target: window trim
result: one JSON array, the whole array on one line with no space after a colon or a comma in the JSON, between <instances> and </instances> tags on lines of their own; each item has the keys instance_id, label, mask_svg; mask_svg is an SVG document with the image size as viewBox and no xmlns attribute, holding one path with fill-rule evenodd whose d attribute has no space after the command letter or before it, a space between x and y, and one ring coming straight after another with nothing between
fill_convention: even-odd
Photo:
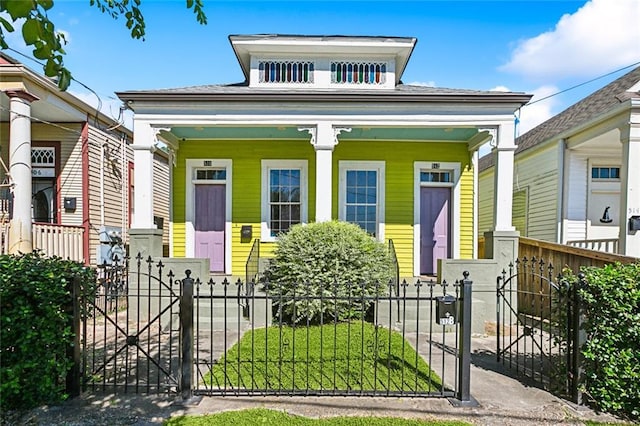
<instances>
[{"instance_id":1,"label":"window trim","mask_svg":"<svg viewBox=\"0 0 640 426\"><path fill-rule=\"evenodd\" d=\"M202 159L187 159L186 163L185 226L185 256L188 258L195 258L195 186L198 184L225 184L225 257L224 261L225 269L225 273L231 273L232 269L232 159L208 159L204 158ZM200 169L222 169L226 169L226 180L195 180L195 170ZM205 162L209 162L207 166L204 166Z\"/></svg>"},{"instance_id":2,"label":"window trim","mask_svg":"<svg viewBox=\"0 0 640 426\"><path fill-rule=\"evenodd\" d=\"M277 237L271 235L271 229L270 225L271 221L270 196L270 171L284 169L300 169L300 223L304 224L308 223L308 160L275 160L273 159L261 161L261 241L266 242L275 242Z\"/></svg>"},{"instance_id":3,"label":"window trim","mask_svg":"<svg viewBox=\"0 0 640 426\"><path fill-rule=\"evenodd\" d=\"M346 221L346 172L353 170L375 170L377 173L377 201L376 212L377 216L376 225L376 239L383 242L385 238L385 194L386 176L385 171L386 165L385 161L361 161L341 160L339 163L339 187L338 214L339 220Z\"/></svg>"}]
</instances>

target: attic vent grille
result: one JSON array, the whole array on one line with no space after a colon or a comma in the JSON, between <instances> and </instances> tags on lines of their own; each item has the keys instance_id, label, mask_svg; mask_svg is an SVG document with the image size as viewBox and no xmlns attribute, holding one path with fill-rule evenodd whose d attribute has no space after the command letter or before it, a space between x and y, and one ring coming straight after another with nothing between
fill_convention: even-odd
<instances>
[{"instance_id":1,"label":"attic vent grille","mask_svg":"<svg viewBox=\"0 0 640 426\"><path fill-rule=\"evenodd\" d=\"M314 63L309 61L261 61L259 64L259 79L260 83L313 83Z\"/></svg>"},{"instance_id":2,"label":"attic vent grille","mask_svg":"<svg viewBox=\"0 0 640 426\"><path fill-rule=\"evenodd\" d=\"M354 84L383 85L386 81L386 63L374 62L331 62L331 82L335 84Z\"/></svg>"}]
</instances>

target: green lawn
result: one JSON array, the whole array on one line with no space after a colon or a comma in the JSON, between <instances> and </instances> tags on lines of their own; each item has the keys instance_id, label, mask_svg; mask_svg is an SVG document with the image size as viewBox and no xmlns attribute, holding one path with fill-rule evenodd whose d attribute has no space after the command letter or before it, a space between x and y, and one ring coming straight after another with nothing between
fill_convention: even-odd
<instances>
[{"instance_id":1,"label":"green lawn","mask_svg":"<svg viewBox=\"0 0 640 426\"><path fill-rule=\"evenodd\" d=\"M470 423L456 421L428 421L381 417L341 417L322 419L313 419L291 415L278 411L263 409L249 409L251 410L233 411L203 416L181 416L167 420L163 425L170 426L229 426L279 425L298 426L466 426Z\"/></svg>"},{"instance_id":2,"label":"green lawn","mask_svg":"<svg viewBox=\"0 0 640 426\"><path fill-rule=\"evenodd\" d=\"M441 380L400 334L369 323L356 322L351 324L345 323L306 327L274 326L247 332L237 344L232 347L204 378L203 384L210 388L230 388L280 390L313 390L329 392L334 389L356 391L414 391L422 393L439 392L443 389Z\"/></svg>"}]
</instances>

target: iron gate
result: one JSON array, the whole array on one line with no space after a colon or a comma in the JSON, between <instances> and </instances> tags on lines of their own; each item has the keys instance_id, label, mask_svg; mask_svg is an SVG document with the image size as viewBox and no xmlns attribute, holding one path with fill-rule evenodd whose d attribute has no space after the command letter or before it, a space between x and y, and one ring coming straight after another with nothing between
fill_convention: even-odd
<instances>
[{"instance_id":1,"label":"iron gate","mask_svg":"<svg viewBox=\"0 0 640 426\"><path fill-rule=\"evenodd\" d=\"M80 369L82 390L118 392L153 393L177 392L179 385L179 332L177 324L178 302L180 297L181 283L170 273L166 275L162 263L155 264L151 258L144 260L139 256L135 260L135 271L130 276L128 262L115 259L113 263L101 265L99 285L96 291L81 295L81 303L84 319L80 329L81 361Z\"/></svg>"},{"instance_id":2,"label":"iron gate","mask_svg":"<svg viewBox=\"0 0 640 426\"><path fill-rule=\"evenodd\" d=\"M580 347L582 338L581 323L581 315L577 292L577 286L571 283L560 274L556 275L553 265L534 257L529 260L525 257L511 265L497 279L497 355L498 361L517 376L536 386L543 388L560 396L579 402L581 397L578 388L580 369Z\"/></svg>"}]
</instances>

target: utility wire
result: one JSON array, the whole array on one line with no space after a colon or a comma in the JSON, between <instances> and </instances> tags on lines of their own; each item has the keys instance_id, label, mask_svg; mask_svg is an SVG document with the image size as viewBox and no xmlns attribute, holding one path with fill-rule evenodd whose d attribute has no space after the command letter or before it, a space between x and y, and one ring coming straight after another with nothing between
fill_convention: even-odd
<instances>
[{"instance_id":1,"label":"utility wire","mask_svg":"<svg viewBox=\"0 0 640 426\"><path fill-rule=\"evenodd\" d=\"M91 88L82 82L71 76L71 80L77 83L93 94L97 99L98 103L98 107L93 109L95 110L95 114L93 116L94 122L94 126L100 128L98 117L98 114L101 112L103 103L101 97ZM34 62L43 67L46 65L43 63L13 48L9 47L7 49L17 54ZM118 121L118 125L108 128L108 130L112 130L119 127L123 124L122 119L122 114L120 113L119 117L114 121Z\"/></svg>"},{"instance_id":2,"label":"utility wire","mask_svg":"<svg viewBox=\"0 0 640 426\"><path fill-rule=\"evenodd\" d=\"M558 95L574 89L585 85L619 72L638 65L640 64L640 60L639 62L634 63L602 75L596 77L590 80L578 84L568 88L552 94L528 103L524 105L525 107L545 100Z\"/></svg>"}]
</instances>

